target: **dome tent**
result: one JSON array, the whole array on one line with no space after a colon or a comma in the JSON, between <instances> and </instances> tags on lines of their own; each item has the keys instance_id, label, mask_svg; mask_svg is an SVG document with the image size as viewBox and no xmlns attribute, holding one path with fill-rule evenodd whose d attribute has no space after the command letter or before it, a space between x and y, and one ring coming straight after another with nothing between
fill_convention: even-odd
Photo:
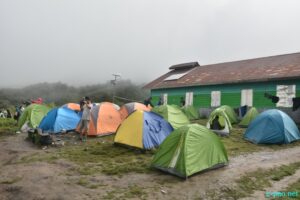
<instances>
[{"instance_id":1,"label":"dome tent","mask_svg":"<svg viewBox=\"0 0 300 200\"><path fill-rule=\"evenodd\" d=\"M160 115L171 124L174 129L176 129L182 126L186 125L190 123L188 118L187 117L181 110L178 106L174 105L163 105L152 108L152 111Z\"/></svg>"},{"instance_id":2,"label":"dome tent","mask_svg":"<svg viewBox=\"0 0 300 200\"><path fill-rule=\"evenodd\" d=\"M136 111L129 115L122 123L119 127L116 133L114 140L115 143L125 145L142 149L151 149L159 146L163 141L173 130L172 126L164 119L159 115L155 113L140 110L136 110Z\"/></svg>"},{"instance_id":3,"label":"dome tent","mask_svg":"<svg viewBox=\"0 0 300 200\"><path fill-rule=\"evenodd\" d=\"M150 107L146 106L143 104L135 102L130 102L132 103L127 103L122 106L119 111L121 116L122 121L123 120L129 115L136 110L140 110L149 111L152 109Z\"/></svg>"},{"instance_id":4,"label":"dome tent","mask_svg":"<svg viewBox=\"0 0 300 200\"><path fill-rule=\"evenodd\" d=\"M156 168L169 173L176 175L180 177L185 178L194 174L201 171L221 167L227 164L228 162L227 152L226 151L223 144L217 136L204 126L197 124L190 124L179 128L172 132L164 141L154 156L151 166Z\"/></svg>"},{"instance_id":5,"label":"dome tent","mask_svg":"<svg viewBox=\"0 0 300 200\"><path fill-rule=\"evenodd\" d=\"M225 112L225 111L221 109L217 109L211 113L207 122L207 123L206 127L216 133L222 136L228 136L232 127L230 120L228 116ZM217 120L217 126L213 124L215 124L215 120Z\"/></svg>"},{"instance_id":6,"label":"dome tent","mask_svg":"<svg viewBox=\"0 0 300 200\"><path fill-rule=\"evenodd\" d=\"M248 127L252 120L253 121L259 114L256 108L254 107L253 107L249 109L239 124L239 126L244 127Z\"/></svg>"},{"instance_id":7,"label":"dome tent","mask_svg":"<svg viewBox=\"0 0 300 200\"><path fill-rule=\"evenodd\" d=\"M292 119L285 113L279 110L275 109L271 109L263 112L256 117L250 124L244 135L245 139L252 142L256 144L287 144L300 139L300 134L298 129L296 125Z\"/></svg>"},{"instance_id":8,"label":"dome tent","mask_svg":"<svg viewBox=\"0 0 300 200\"><path fill-rule=\"evenodd\" d=\"M64 131L66 131L75 130L80 120L80 116L73 110L63 107L59 107L61 108L55 108L48 112L46 116L44 117L39 125L39 127L43 132L58 133Z\"/></svg>"},{"instance_id":9,"label":"dome tent","mask_svg":"<svg viewBox=\"0 0 300 200\"><path fill-rule=\"evenodd\" d=\"M80 111L80 105L76 103L67 103L68 104L65 104L61 107L65 108L68 108L75 111Z\"/></svg>"},{"instance_id":10,"label":"dome tent","mask_svg":"<svg viewBox=\"0 0 300 200\"><path fill-rule=\"evenodd\" d=\"M98 136L109 135L115 133L117 129L121 122L120 114L115 105L115 104L108 102L103 102L91 108L91 117L89 125L88 135L91 136ZM78 131L79 127L77 127Z\"/></svg>"},{"instance_id":11,"label":"dome tent","mask_svg":"<svg viewBox=\"0 0 300 200\"><path fill-rule=\"evenodd\" d=\"M21 128L27 121L30 128L37 128L43 118L50 110L50 108L44 105L40 104L32 104L28 106L27 106L21 116L18 122L18 126Z\"/></svg>"},{"instance_id":12,"label":"dome tent","mask_svg":"<svg viewBox=\"0 0 300 200\"><path fill-rule=\"evenodd\" d=\"M222 105L224 106L221 106L215 110L223 110L225 112L229 119L231 123L232 124L236 124L238 122L238 118L232 107L231 107L227 105Z\"/></svg>"},{"instance_id":13,"label":"dome tent","mask_svg":"<svg viewBox=\"0 0 300 200\"><path fill-rule=\"evenodd\" d=\"M182 107L182 110L188 118L190 120L195 120L199 119L199 114L195 107L191 105L187 106Z\"/></svg>"}]
</instances>

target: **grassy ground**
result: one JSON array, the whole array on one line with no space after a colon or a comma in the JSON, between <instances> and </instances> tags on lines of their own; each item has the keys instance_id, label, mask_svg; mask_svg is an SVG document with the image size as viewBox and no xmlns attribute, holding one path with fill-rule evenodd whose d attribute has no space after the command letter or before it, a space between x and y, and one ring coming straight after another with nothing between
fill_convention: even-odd
<instances>
[{"instance_id":1,"label":"grassy ground","mask_svg":"<svg viewBox=\"0 0 300 200\"><path fill-rule=\"evenodd\" d=\"M122 174L131 173L129 172L144 173L149 172L150 168L149 167L153 153L153 151L143 152L141 150L125 148L120 146L113 145L113 136L109 136L101 138L93 138L89 139L85 144L81 145L71 145L61 149L57 152L57 156L74 162L80 166L76 171L83 175L89 175L97 173L103 173L107 175L117 175L121 176Z\"/></svg>"},{"instance_id":2,"label":"grassy ground","mask_svg":"<svg viewBox=\"0 0 300 200\"><path fill-rule=\"evenodd\" d=\"M107 200L112 199L133 199L131 198L140 199L149 199L148 196L148 195L144 190L144 188L136 185L133 185L123 188L118 187L106 193L106 195L100 198Z\"/></svg>"},{"instance_id":3,"label":"grassy ground","mask_svg":"<svg viewBox=\"0 0 300 200\"><path fill-rule=\"evenodd\" d=\"M11 135L16 134L14 133L18 130L17 123L14 119L10 118L0 118L0 137L3 136Z\"/></svg>"},{"instance_id":4,"label":"grassy ground","mask_svg":"<svg viewBox=\"0 0 300 200\"><path fill-rule=\"evenodd\" d=\"M7 179L0 182L0 184L13 184L23 179L21 178L23 177L16 177L12 179Z\"/></svg>"},{"instance_id":5,"label":"grassy ground","mask_svg":"<svg viewBox=\"0 0 300 200\"><path fill-rule=\"evenodd\" d=\"M284 165L267 170L258 169L258 170L246 174L237 180L236 180L234 188L230 186L221 188L221 190L217 192L215 191L208 191L207 194L211 199L217 199L221 197L225 199L237 199L251 196L256 190L262 191L266 188L272 186L271 181L279 181L288 176L295 174L296 170L300 169L300 162L296 162L289 165ZM300 183L295 184L290 186L286 191L300 191Z\"/></svg>"},{"instance_id":6,"label":"grassy ground","mask_svg":"<svg viewBox=\"0 0 300 200\"><path fill-rule=\"evenodd\" d=\"M300 198L300 179L298 179L297 182L290 184L284 192L287 194L290 194L290 198L293 199L297 199L299 200Z\"/></svg>"},{"instance_id":7,"label":"grassy ground","mask_svg":"<svg viewBox=\"0 0 300 200\"><path fill-rule=\"evenodd\" d=\"M136 149L131 149L126 147L113 145L113 141L114 135L109 136L98 138L89 138L86 143L68 144L61 148L55 149L47 154L36 154L24 157L18 162L23 163L42 161L53 162L59 159L65 159L74 162L79 166L73 170L73 171L81 175L90 175L102 173L108 175L114 175L121 176L128 173L151 173L152 169L150 167L151 160L156 150L146 152ZM229 156L235 156L247 153L250 153L268 149L273 150L282 149L300 145L300 142L287 145L256 145L244 140L243 135L245 129L234 126L234 127L229 137L221 137L222 142L223 142ZM198 120L193 123L205 124L207 120Z\"/></svg>"},{"instance_id":8,"label":"grassy ground","mask_svg":"<svg viewBox=\"0 0 300 200\"><path fill-rule=\"evenodd\" d=\"M83 143L79 142L77 144L67 143L64 147L56 149L52 148L45 154L42 150L40 153L36 153L26 156L22 157L16 164L21 164L35 162L44 162L53 163L60 159L64 159L76 163L78 166L71 171L80 175L90 175L99 174L114 175L121 176L125 174L133 172L138 173L147 173L151 172L150 163L155 150L149 151L142 151L138 149L134 149L128 148L122 146L114 145L113 142L114 135L109 136L98 138L88 138L87 142Z\"/></svg>"},{"instance_id":9,"label":"grassy ground","mask_svg":"<svg viewBox=\"0 0 300 200\"><path fill-rule=\"evenodd\" d=\"M156 150L146 152L136 149L132 149L121 146L115 146L113 143L114 136L88 138L87 143L82 143L78 141L77 137L70 135L70 140L75 137L76 143L70 141L60 148L48 148L50 149L22 157L15 164L22 163L42 162L55 163L61 160L67 160L75 163L72 170L68 170L67 174L62 174L68 176L79 175L72 179L76 184L89 189L98 189L105 186L91 178L95 175L112 175L112 177L120 177L129 173L158 173L157 171L150 168L151 159ZM248 196L252 194L255 190L259 190L270 186L272 181L278 181L287 176L294 174L297 169L300 169L300 163L293 163L295 164L281 166L270 170L258 170L254 172L246 174L240 178L235 182L234 187L223 187L220 192L212 191L207 191L207 197L213 199L217 199L221 196L225 199L234 199ZM244 140L243 135L246 129L234 125L233 129L229 137L220 137L228 153L229 157L265 150L269 150L273 151L296 146L300 146L300 142L293 143L288 145L256 145ZM134 198L145 199L149 198L147 191L141 185L124 185L124 187L109 188L105 196L100 198L109 199L121 199ZM0 134L7 135L16 131L17 127L13 120L0 120ZM4 180L0 184L12 184L22 180L22 176ZM288 187L288 191L299 191L300 181ZM204 125L206 124L206 119L193 122Z\"/></svg>"}]
</instances>

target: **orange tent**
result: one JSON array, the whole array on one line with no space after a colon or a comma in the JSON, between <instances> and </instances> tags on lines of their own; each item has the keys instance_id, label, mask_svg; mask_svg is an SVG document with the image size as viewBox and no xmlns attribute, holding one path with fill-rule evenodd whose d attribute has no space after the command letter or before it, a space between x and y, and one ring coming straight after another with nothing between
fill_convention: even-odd
<instances>
[{"instance_id":1,"label":"orange tent","mask_svg":"<svg viewBox=\"0 0 300 200\"><path fill-rule=\"evenodd\" d=\"M92 107L91 112L91 119L90 121L88 135L93 136L98 136L107 135L115 133L117 129L121 122L121 119L120 114L116 107L113 103L107 102L103 102L98 105Z\"/></svg>"},{"instance_id":2,"label":"orange tent","mask_svg":"<svg viewBox=\"0 0 300 200\"><path fill-rule=\"evenodd\" d=\"M119 110L122 121L130 114L136 110L151 111L151 107L148 107L143 104L135 102L131 102L133 103L128 103L123 105L120 109L121 110Z\"/></svg>"},{"instance_id":3,"label":"orange tent","mask_svg":"<svg viewBox=\"0 0 300 200\"><path fill-rule=\"evenodd\" d=\"M64 105L61 107L65 107L75 111L80 111L80 105L76 103L68 103Z\"/></svg>"}]
</instances>

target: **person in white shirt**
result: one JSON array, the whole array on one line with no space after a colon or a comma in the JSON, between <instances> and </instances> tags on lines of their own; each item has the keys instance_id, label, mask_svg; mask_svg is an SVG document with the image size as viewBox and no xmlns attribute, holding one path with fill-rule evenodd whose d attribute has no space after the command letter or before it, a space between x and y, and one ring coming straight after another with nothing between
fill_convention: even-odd
<instances>
[{"instance_id":1,"label":"person in white shirt","mask_svg":"<svg viewBox=\"0 0 300 200\"><path fill-rule=\"evenodd\" d=\"M85 97L81 103L82 116L81 119L79 127L80 135L80 137L82 141L86 141L87 139L87 135L89 127L89 124L91 116L91 111L92 105L91 101L89 97Z\"/></svg>"}]
</instances>

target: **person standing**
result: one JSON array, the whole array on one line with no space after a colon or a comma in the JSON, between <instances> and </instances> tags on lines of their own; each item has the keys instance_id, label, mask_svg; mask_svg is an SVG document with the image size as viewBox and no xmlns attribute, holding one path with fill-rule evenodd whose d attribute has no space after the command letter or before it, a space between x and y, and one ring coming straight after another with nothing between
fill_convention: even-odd
<instances>
[{"instance_id":1,"label":"person standing","mask_svg":"<svg viewBox=\"0 0 300 200\"><path fill-rule=\"evenodd\" d=\"M163 100L161 96L159 98L159 102L158 100L157 106L159 106L163 105Z\"/></svg>"},{"instance_id":2,"label":"person standing","mask_svg":"<svg viewBox=\"0 0 300 200\"><path fill-rule=\"evenodd\" d=\"M92 105L91 101L89 97L84 97L83 102L82 100L81 105L82 115L79 128L80 133L80 137L82 141L86 141L87 140L87 136L89 127L90 118Z\"/></svg>"},{"instance_id":3,"label":"person standing","mask_svg":"<svg viewBox=\"0 0 300 200\"><path fill-rule=\"evenodd\" d=\"M181 107L185 106L186 103L184 97L181 97L180 101L180 105Z\"/></svg>"},{"instance_id":4,"label":"person standing","mask_svg":"<svg viewBox=\"0 0 300 200\"><path fill-rule=\"evenodd\" d=\"M17 122L18 121L22 113L21 106L16 105L15 108L16 112L15 110L14 117L14 118Z\"/></svg>"},{"instance_id":5,"label":"person standing","mask_svg":"<svg viewBox=\"0 0 300 200\"><path fill-rule=\"evenodd\" d=\"M151 107L155 107L154 106L151 101L152 99L152 97L150 97L144 100L144 105L148 107L150 104Z\"/></svg>"}]
</instances>

